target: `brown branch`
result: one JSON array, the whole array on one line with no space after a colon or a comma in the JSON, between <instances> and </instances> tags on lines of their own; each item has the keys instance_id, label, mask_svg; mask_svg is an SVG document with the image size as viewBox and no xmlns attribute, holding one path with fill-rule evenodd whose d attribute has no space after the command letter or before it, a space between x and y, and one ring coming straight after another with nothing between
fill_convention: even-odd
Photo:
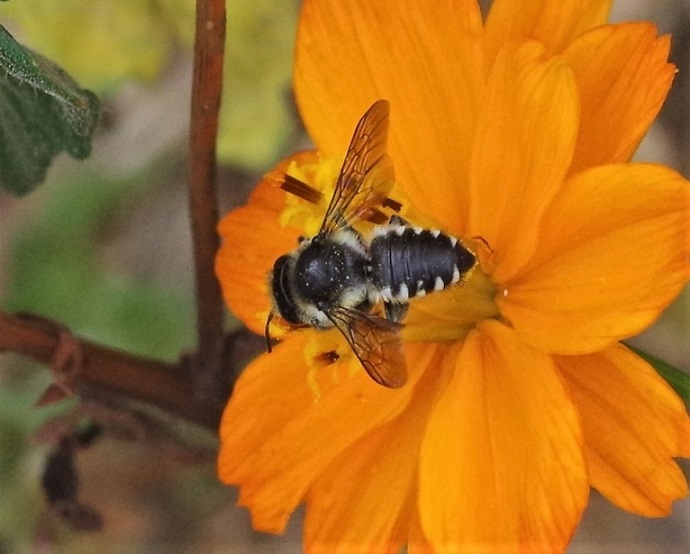
<instances>
[{"instance_id":1,"label":"brown branch","mask_svg":"<svg viewBox=\"0 0 690 554\"><path fill-rule=\"evenodd\" d=\"M117 350L105 347L86 340L75 339L81 354L81 365L72 382L77 392L82 393L92 388L126 399L135 399L157 407L213 431L217 430L220 413L215 403L200 402L193 393L193 387L185 367L136 356ZM41 319L16 316L0 312L0 351L12 351L44 364L52 366L60 338L60 328Z\"/></svg>"},{"instance_id":2,"label":"brown branch","mask_svg":"<svg viewBox=\"0 0 690 554\"><path fill-rule=\"evenodd\" d=\"M196 391L202 397L211 396L221 377L223 340L223 305L221 291L214 274L214 258L219 246L219 240L216 230L218 211L216 188L216 143L222 87L225 29L225 0L197 0L191 111L191 121L189 155L189 189L196 278L198 349L195 364Z\"/></svg>"},{"instance_id":3,"label":"brown branch","mask_svg":"<svg viewBox=\"0 0 690 554\"><path fill-rule=\"evenodd\" d=\"M223 355L230 356L231 352L225 350L223 301L219 285L214 274L214 259L220 241L216 231L218 212L216 192L216 143L221 96L225 27L225 0L197 0L197 12L189 156L189 192L196 275L198 347L190 372L189 364L170 364L137 356L74 337L71 348L79 353L80 362L69 380L69 387L62 387L88 396L90 392L104 392L113 397L138 400L162 409L213 431L217 430L221 412L231 385L233 364L229 357L223 363ZM0 312L0 350L18 353L55 368L61 365L57 361L65 350L63 342L65 330L57 325L38 318L15 316Z\"/></svg>"}]
</instances>

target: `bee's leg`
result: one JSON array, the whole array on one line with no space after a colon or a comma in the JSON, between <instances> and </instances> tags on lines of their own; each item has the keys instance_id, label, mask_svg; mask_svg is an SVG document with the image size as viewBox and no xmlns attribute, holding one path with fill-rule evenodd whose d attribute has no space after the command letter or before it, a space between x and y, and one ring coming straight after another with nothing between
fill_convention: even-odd
<instances>
[{"instance_id":1,"label":"bee's leg","mask_svg":"<svg viewBox=\"0 0 690 554\"><path fill-rule=\"evenodd\" d=\"M405 219L400 216L396 214L392 214L389 220L389 224L395 226L409 226L409 224Z\"/></svg>"},{"instance_id":2,"label":"bee's leg","mask_svg":"<svg viewBox=\"0 0 690 554\"><path fill-rule=\"evenodd\" d=\"M405 316L410 305L406 303L384 302L384 306L386 318L391 321L398 322L402 320Z\"/></svg>"}]
</instances>

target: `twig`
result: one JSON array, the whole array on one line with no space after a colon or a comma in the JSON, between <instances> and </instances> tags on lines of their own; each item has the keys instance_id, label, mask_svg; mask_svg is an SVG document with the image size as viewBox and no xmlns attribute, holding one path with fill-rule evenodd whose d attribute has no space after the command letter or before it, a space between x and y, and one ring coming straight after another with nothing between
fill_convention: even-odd
<instances>
[{"instance_id":1,"label":"twig","mask_svg":"<svg viewBox=\"0 0 690 554\"><path fill-rule=\"evenodd\" d=\"M114 394L124 399L134 399L145 402L213 431L217 430L220 414L215 402L204 403L195 398L188 373L183 365L173 365L112 349L84 340L74 339L82 353L81 369L73 381L76 391L82 393L92 388ZM46 325L45 321L12 315L0 312L0 350L15 352L50 366L60 339L59 327Z\"/></svg>"},{"instance_id":2,"label":"twig","mask_svg":"<svg viewBox=\"0 0 690 554\"><path fill-rule=\"evenodd\" d=\"M219 240L216 230L218 211L216 188L216 142L222 87L225 29L225 0L197 0L196 24L189 155L189 190L196 279L198 348L195 377L198 392L202 397L211 396L220 378L223 343L223 305L221 291L214 274L214 258L219 246Z\"/></svg>"},{"instance_id":3,"label":"twig","mask_svg":"<svg viewBox=\"0 0 690 554\"><path fill-rule=\"evenodd\" d=\"M189 156L189 190L195 266L198 315L198 348L190 370L189 363L170 364L134 355L76 338L74 342L81 355L80 369L70 383L76 393L88 395L89 391L106 392L112 396L142 401L216 432L231 381L230 369L222 360L224 353L223 303L219 285L214 274L214 258L220 244L216 230L218 211L215 186L216 174L216 143L221 94L225 28L225 0L197 0L197 12ZM0 349L17 353L48 365L53 364L60 342L60 327L37 318L26 318L0 312Z\"/></svg>"}]
</instances>

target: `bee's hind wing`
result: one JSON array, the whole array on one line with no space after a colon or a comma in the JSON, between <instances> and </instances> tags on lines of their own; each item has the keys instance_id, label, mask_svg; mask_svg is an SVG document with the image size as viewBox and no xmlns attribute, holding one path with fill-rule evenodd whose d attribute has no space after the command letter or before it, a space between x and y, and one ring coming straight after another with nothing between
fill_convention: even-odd
<instances>
[{"instance_id":1,"label":"bee's hind wing","mask_svg":"<svg viewBox=\"0 0 690 554\"><path fill-rule=\"evenodd\" d=\"M392 388L398 388L403 386L407 379L407 369L399 331L402 328L402 324L352 309L336 307L327 314L329 318L343 335L369 375L374 381L384 386Z\"/></svg>"}]
</instances>

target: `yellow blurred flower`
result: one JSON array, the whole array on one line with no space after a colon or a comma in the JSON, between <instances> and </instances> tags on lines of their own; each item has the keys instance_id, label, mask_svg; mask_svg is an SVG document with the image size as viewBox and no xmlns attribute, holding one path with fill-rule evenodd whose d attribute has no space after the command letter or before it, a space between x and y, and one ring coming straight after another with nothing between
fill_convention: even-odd
<instances>
[{"instance_id":1,"label":"yellow blurred flower","mask_svg":"<svg viewBox=\"0 0 690 554\"><path fill-rule=\"evenodd\" d=\"M176 37L182 37L190 44L193 37L194 19L194 5L192 0L108 0L95 2L91 0L34 0L30 2L10 2L0 8L3 21L13 22L21 28L21 42L60 64L85 87L101 92L110 92L127 79L153 80L169 56L170 46Z\"/></svg>"},{"instance_id":2,"label":"yellow blurred flower","mask_svg":"<svg viewBox=\"0 0 690 554\"><path fill-rule=\"evenodd\" d=\"M673 457L690 456L690 421L682 402L649 365L618 342L648 327L690 279L690 186L680 175L663 166L628 162L659 109L673 79L674 67L666 62L670 43L649 23L605 24L610 2L599 0L526 2L496 0L485 23L474 0L304 1L298 29L294 82L300 113L320 153L302 153L282 162L276 172L293 172L328 195L355 123L373 101L385 97L391 103L390 154L397 171L393 198L404 198L409 220L425 225L432 222L456 236L484 238L493 252L480 253L480 269L467 284L413 301L403 336L411 380L400 390L385 389L369 379L338 334L308 329L287 333L272 355L259 356L240 377L221 423L220 479L240 487L240 504L249 507L255 529L280 533L299 503L306 503L304 539L307 552L397 552L406 544L409 552L557 552L566 549L587 504L590 485L622 509L646 516L668 515L672 501L687 495L687 483ZM299 205L267 180L261 182L245 206L230 213L219 225L224 242L217 258L217 271L229 307L252 329L261 334L269 306L266 277L276 257L294 248L297 236L310 233L323 215L318 206ZM317 389L307 378L317 368Z\"/></svg>"},{"instance_id":3,"label":"yellow blurred flower","mask_svg":"<svg viewBox=\"0 0 690 554\"><path fill-rule=\"evenodd\" d=\"M0 16L2 22L18 29L16 36L24 44L61 65L84 87L101 94L114 92L124 83L132 81L150 82L159 77L177 50L186 50L190 60L194 36L195 0L33 0L29 2L0 2ZM227 3L227 39L224 70L224 89L217 152L220 162L248 168L265 167L277 154L294 131L290 106L285 93L289 87L296 3L271 0L234 0Z\"/></svg>"}]
</instances>

